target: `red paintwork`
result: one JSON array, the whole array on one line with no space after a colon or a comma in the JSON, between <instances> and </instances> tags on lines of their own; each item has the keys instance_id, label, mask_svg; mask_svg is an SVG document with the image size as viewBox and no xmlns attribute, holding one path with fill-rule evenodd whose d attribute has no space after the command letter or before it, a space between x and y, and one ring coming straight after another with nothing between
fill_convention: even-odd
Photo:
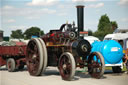
<instances>
[{"instance_id":1,"label":"red paintwork","mask_svg":"<svg viewBox=\"0 0 128 85\"><path fill-rule=\"evenodd\" d=\"M17 66L21 65L20 64L20 62L21 62L25 63L26 59L25 61L26 51L26 45L23 45L23 43L17 43L19 42L15 43L18 45L14 46L0 46L0 66L6 65L6 60L7 58L11 58L18 57L18 59L16 59ZM20 56L21 56L21 57L20 58ZM3 57L4 57L4 58L3 59Z\"/></svg>"},{"instance_id":2,"label":"red paintwork","mask_svg":"<svg viewBox=\"0 0 128 85\"><path fill-rule=\"evenodd\" d=\"M16 44L16 46L20 46L27 45L25 43L21 42L15 42Z\"/></svg>"},{"instance_id":3,"label":"red paintwork","mask_svg":"<svg viewBox=\"0 0 128 85\"><path fill-rule=\"evenodd\" d=\"M80 32L80 34L88 34L88 32L84 31L85 32Z\"/></svg>"},{"instance_id":4,"label":"red paintwork","mask_svg":"<svg viewBox=\"0 0 128 85\"><path fill-rule=\"evenodd\" d=\"M25 45L23 46L0 46L0 55L3 56L13 56L26 55L26 46Z\"/></svg>"},{"instance_id":5,"label":"red paintwork","mask_svg":"<svg viewBox=\"0 0 128 85\"><path fill-rule=\"evenodd\" d=\"M0 56L0 66L6 65L6 61Z\"/></svg>"},{"instance_id":6,"label":"red paintwork","mask_svg":"<svg viewBox=\"0 0 128 85\"><path fill-rule=\"evenodd\" d=\"M21 58L17 60L16 59L17 65L18 66L20 66L21 62L25 64L26 64L26 58Z\"/></svg>"}]
</instances>

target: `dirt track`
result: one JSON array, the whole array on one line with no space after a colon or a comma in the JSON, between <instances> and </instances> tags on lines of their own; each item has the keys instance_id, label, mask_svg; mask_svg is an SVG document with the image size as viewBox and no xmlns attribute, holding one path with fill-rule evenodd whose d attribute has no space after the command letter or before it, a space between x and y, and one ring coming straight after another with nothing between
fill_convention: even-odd
<instances>
[{"instance_id":1,"label":"dirt track","mask_svg":"<svg viewBox=\"0 0 128 85\"><path fill-rule=\"evenodd\" d=\"M26 71L27 69L22 70L22 71L13 72L9 72L4 68L6 67L2 67L0 70L0 85L128 85L128 74L123 73L119 74L114 74L111 72L105 72L105 73L102 79L97 79L91 78L91 76L87 74L83 73L77 71L75 77L73 81L66 81L62 80L60 75L59 74L59 70L58 72L57 68L53 67L48 67L44 75L39 77L36 77L30 76L28 72Z\"/></svg>"}]
</instances>

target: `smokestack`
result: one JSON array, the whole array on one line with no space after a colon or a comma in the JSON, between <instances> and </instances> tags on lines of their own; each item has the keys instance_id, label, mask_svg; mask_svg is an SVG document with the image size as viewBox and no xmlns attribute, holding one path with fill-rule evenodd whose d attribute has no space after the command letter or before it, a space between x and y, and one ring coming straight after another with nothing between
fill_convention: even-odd
<instances>
[{"instance_id":1,"label":"smokestack","mask_svg":"<svg viewBox=\"0 0 128 85\"><path fill-rule=\"evenodd\" d=\"M80 32L83 32L84 30L84 6L83 5L80 5L76 6L77 10L77 18L78 30L78 36L80 36ZM82 38L84 37L79 37Z\"/></svg>"}]
</instances>

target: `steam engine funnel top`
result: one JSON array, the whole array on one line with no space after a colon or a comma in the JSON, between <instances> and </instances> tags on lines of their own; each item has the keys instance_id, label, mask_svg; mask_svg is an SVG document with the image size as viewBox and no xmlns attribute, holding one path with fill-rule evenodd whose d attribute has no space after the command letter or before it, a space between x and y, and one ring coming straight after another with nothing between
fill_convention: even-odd
<instances>
[{"instance_id":1,"label":"steam engine funnel top","mask_svg":"<svg viewBox=\"0 0 128 85\"><path fill-rule=\"evenodd\" d=\"M82 5L78 5L77 7L76 5L77 11L77 18L78 30L78 36L80 36L80 32L83 32L84 30L84 6ZM83 38L83 37L82 36L82 38Z\"/></svg>"}]
</instances>

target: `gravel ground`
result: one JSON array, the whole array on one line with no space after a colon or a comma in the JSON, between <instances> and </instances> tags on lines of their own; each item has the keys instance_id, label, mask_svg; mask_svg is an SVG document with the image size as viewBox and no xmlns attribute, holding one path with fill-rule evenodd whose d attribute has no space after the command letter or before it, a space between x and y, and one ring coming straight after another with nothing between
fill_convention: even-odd
<instances>
[{"instance_id":1,"label":"gravel ground","mask_svg":"<svg viewBox=\"0 0 128 85\"><path fill-rule=\"evenodd\" d=\"M124 73L117 74L113 74L111 71L107 72L106 71L102 79L97 79L91 78L91 77L88 73L84 73L80 72L77 70L76 74L73 81L66 81L62 80L60 75L59 74L59 70L58 72L57 68L53 67L48 67L46 70L45 74L42 76L37 77L31 76L29 74L27 70L28 69L23 69L22 71L12 72L8 72L3 66L0 70L0 85L128 85L128 74Z\"/></svg>"}]
</instances>

